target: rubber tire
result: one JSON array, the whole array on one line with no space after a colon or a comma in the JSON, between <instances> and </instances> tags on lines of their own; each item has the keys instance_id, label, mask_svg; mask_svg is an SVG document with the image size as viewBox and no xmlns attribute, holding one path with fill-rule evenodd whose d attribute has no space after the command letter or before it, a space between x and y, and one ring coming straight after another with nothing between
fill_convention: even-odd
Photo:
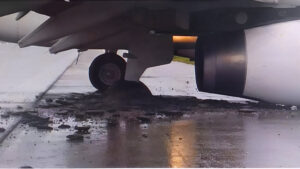
<instances>
[{"instance_id":1,"label":"rubber tire","mask_svg":"<svg viewBox=\"0 0 300 169\"><path fill-rule=\"evenodd\" d=\"M196 84L199 91L202 91L203 89L203 85L204 69L203 71L204 63L204 45L203 41L200 40L205 38L203 37L198 37L196 44L195 51L195 70Z\"/></svg>"},{"instance_id":2,"label":"rubber tire","mask_svg":"<svg viewBox=\"0 0 300 169\"><path fill-rule=\"evenodd\" d=\"M119 82L120 82L124 81L126 66L126 61L120 56L114 53L106 53L102 55L101 55L94 59L89 68L89 78L92 85L97 89L102 92L106 90L112 86L109 86L103 83L98 76L99 72L101 66L108 63L113 63L117 65L120 68L121 72L121 78Z\"/></svg>"}]
</instances>

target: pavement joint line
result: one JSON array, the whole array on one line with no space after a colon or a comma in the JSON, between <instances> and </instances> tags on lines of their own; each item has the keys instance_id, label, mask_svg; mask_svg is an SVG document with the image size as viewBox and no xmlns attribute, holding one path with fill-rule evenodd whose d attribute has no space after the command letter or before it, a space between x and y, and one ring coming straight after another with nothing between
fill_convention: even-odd
<instances>
[{"instance_id":1,"label":"pavement joint line","mask_svg":"<svg viewBox=\"0 0 300 169\"><path fill-rule=\"evenodd\" d=\"M4 134L0 137L0 143L1 145L3 141L9 136L12 131L16 128L23 118L21 117L20 117L13 123L15 124L13 124L7 129L6 130Z\"/></svg>"},{"instance_id":2,"label":"pavement joint line","mask_svg":"<svg viewBox=\"0 0 300 169\"><path fill-rule=\"evenodd\" d=\"M35 107L42 99L47 93L56 83L65 73L75 62L76 64L76 59L74 59L72 63L68 66L66 68L53 82L46 90L39 95L37 99L33 102L32 107Z\"/></svg>"},{"instance_id":3,"label":"pavement joint line","mask_svg":"<svg viewBox=\"0 0 300 169\"><path fill-rule=\"evenodd\" d=\"M46 90L39 95L37 99L33 102L32 106L35 107L38 102L39 104L39 102L45 95L55 84L65 73L75 62L75 59L70 65L66 67L66 68L53 82ZM23 118L21 117L17 119L16 120L11 126L11 127L8 128L2 136L0 136L0 144L2 144L2 143L18 125L21 121Z\"/></svg>"}]
</instances>

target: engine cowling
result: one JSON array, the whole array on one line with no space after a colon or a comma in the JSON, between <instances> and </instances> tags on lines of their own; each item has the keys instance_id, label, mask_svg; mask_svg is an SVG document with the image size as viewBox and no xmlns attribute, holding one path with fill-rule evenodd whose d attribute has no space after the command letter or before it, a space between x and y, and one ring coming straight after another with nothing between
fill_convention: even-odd
<instances>
[{"instance_id":1,"label":"engine cowling","mask_svg":"<svg viewBox=\"0 0 300 169\"><path fill-rule=\"evenodd\" d=\"M216 33L204 36L199 36L196 45L196 56L195 60L196 78L198 89L205 92L257 99L275 103L292 104L300 105L300 25L300 21L290 21L288 22L274 24L241 31L221 33Z\"/></svg>"}]
</instances>

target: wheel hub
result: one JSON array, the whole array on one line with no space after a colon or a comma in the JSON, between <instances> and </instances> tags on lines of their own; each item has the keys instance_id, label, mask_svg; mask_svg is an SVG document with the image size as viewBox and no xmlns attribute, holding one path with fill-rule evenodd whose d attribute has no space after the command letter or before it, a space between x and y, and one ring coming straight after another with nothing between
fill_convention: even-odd
<instances>
[{"instance_id":1,"label":"wheel hub","mask_svg":"<svg viewBox=\"0 0 300 169\"><path fill-rule=\"evenodd\" d=\"M102 65L99 71L99 72L98 76L101 81L105 84L109 86L111 86L113 85L121 79L121 71L119 67L116 64L112 63L108 63L103 65Z\"/></svg>"}]
</instances>

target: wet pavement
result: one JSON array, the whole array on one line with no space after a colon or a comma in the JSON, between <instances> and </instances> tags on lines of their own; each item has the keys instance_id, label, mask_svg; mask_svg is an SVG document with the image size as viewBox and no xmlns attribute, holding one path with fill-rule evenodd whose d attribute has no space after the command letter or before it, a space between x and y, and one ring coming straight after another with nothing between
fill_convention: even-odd
<instances>
[{"instance_id":1,"label":"wet pavement","mask_svg":"<svg viewBox=\"0 0 300 169\"><path fill-rule=\"evenodd\" d=\"M100 100L112 99L98 93L84 94L47 95L34 110L37 112L22 113L23 117L21 123L1 145L0 150L0 161L1 167L16 167L20 166L47 167L295 167L299 167L300 149L300 115L298 111L292 111L287 107L262 104L235 104L224 101L200 100L193 97L172 97L148 96L143 99L129 99L126 103L117 101L112 104L105 103Z\"/></svg>"},{"instance_id":2,"label":"wet pavement","mask_svg":"<svg viewBox=\"0 0 300 169\"><path fill-rule=\"evenodd\" d=\"M105 93L97 93L90 85L86 75L88 64L92 58L81 58L80 62L72 66L64 75L34 107L27 109L20 107L16 109L1 109L0 128L8 129L0 134L0 138L17 122L21 119L20 123L0 144L0 168L28 166L39 167L132 167L300 167L300 111L288 106L275 105L263 103L255 103L236 98L194 92L195 88L192 71L192 66L179 63L173 63L165 67L146 72L142 80L148 87L141 84L126 84L115 88ZM186 66L185 71L175 72L176 76L170 73L169 69L180 66ZM211 98L219 100L202 100ZM153 95L149 94L149 90Z\"/></svg>"}]
</instances>

